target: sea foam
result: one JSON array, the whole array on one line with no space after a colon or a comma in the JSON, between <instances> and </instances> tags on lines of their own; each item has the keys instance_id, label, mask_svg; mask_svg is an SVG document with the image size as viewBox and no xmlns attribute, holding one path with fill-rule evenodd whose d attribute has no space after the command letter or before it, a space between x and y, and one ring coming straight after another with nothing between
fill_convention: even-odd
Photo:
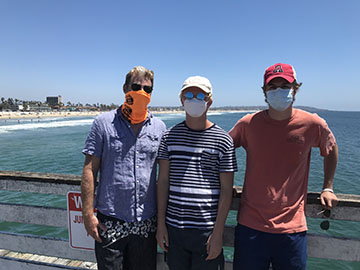
<instances>
[{"instance_id":1,"label":"sea foam","mask_svg":"<svg viewBox=\"0 0 360 270\"><path fill-rule=\"evenodd\" d=\"M23 130L40 129L64 127L78 126L82 126L91 125L94 119L69 120L67 121L47 121L49 120L48 118L46 122L38 122L34 123L34 122L21 123L0 126L0 133L4 133L14 131Z\"/></svg>"}]
</instances>

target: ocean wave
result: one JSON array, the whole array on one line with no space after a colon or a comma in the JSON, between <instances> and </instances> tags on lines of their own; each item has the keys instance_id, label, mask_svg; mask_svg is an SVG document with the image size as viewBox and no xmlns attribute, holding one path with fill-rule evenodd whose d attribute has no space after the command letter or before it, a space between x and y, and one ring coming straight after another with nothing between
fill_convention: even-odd
<instances>
[{"instance_id":1,"label":"ocean wave","mask_svg":"<svg viewBox=\"0 0 360 270\"><path fill-rule=\"evenodd\" d=\"M44 122L30 123L21 123L8 125L0 126L0 133L4 133L14 131L23 130L40 129L64 127L80 126L91 125L94 119L83 119L79 120L57 121Z\"/></svg>"},{"instance_id":2,"label":"ocean wave","mask_svg":"<svg viewBox=\"0 0 360 270\"><path fill-rule=\"evenodd\" d=\"M211 111L206 114L208 115L222 115L226 113L229 113L227 112L211 112Z\"/></svg>"},{"instance_id":3,"label":"ocean wave","mask_svg":"<svg viewBox=\"0 0 360 270\"><path fill-rule=\"evenodd\" d=\"M186 116L182 113L169 113L159 114L153 113L156 117L162 120L167 120L172 119L183 118Z\"/></svg>"}]
</instances>

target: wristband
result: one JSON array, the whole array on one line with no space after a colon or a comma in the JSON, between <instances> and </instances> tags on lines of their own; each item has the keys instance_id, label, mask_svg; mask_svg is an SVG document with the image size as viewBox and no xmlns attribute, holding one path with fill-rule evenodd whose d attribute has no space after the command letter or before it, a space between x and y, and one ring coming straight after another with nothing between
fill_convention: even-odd
<instances>
[{"instance_id":1,"label":"wristband","mask_svg":"<svg viewBox=\"0 0 360 270\"><path fill-rule=\"evenodd\" d=\"M334 193L333 189L329 188L324 188L321 193L325 192L329 192Z\"/></svg>"}]
</instances>

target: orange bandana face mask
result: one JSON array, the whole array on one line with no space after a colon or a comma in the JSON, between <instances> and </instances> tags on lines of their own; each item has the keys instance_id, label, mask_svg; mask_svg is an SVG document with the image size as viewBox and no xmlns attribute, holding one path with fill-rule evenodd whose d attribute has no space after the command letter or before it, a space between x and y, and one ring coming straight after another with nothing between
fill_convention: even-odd
<instances>
[{"instance_id":1,"label":"orange bandana face mask","mask_svg":"<svg viewBox=\"0 0 360 270\"><path fill-rule=\"evenodd\" d=\"M150 102L151 97L150 94L146 93L146 92L142 90L140 91L129 91L125 96L125 102L122 107L121 109L123 116L131 122L131 124L137 124L142 122L146 120L148 114L147 107L147 106Z\"/></svg>"}]
</instances>

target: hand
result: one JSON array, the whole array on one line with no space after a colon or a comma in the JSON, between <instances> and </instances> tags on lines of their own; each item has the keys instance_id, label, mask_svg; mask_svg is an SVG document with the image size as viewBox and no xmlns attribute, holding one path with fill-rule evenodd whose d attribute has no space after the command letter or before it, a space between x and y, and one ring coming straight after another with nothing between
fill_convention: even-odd
<instances>
[{"instance_id":1,"label":"hand","mask_svg":"<svg viewBox=\"0 0 360 270\"><path fill-rule=\"evenodd\" d=\"M207 243L207 251L208 255L206 259L206 260L210 260L214 259L218 257L222 250L223 243L222 234L216 234L212 233L209 237Z\"/></svg>"},{"instance_id":2,"label":"hand","mask_svg":"<svg viewBox=\"0 0 360 270\"><path fill-rule=\"evenodd\" d=\"M333 193L329 191L325 191L321 193L320 198L322 206L326 209L330 209L334 208L337 204L338 200L337 196Z\"/></svg>"},{"instance_id":3,"label":"hand","mask_svg":"<svg viewBox=\"0 0 360 270\"><path fill-rule=\"evenodd\" d=\"M168 240L168 232L165 224L164 224L159 225L158 223L157 229L156 238L159 246L166 252L168 252L169 241Z\"/></svg>"},{"instance_id":4,"label":"hand","mask_svg":"<svg viewBox=\"0 0 360 270\"><path fill-rule=\"evenodd\" d=\"M98 221L97 217L93 214L88 216L83 216L84 224L86 230L88 234L98 242L101 243L102 241L99 235L98 231L98 227L104 231L106 231L106 227Z\"/></svg>"}]
</instances>

